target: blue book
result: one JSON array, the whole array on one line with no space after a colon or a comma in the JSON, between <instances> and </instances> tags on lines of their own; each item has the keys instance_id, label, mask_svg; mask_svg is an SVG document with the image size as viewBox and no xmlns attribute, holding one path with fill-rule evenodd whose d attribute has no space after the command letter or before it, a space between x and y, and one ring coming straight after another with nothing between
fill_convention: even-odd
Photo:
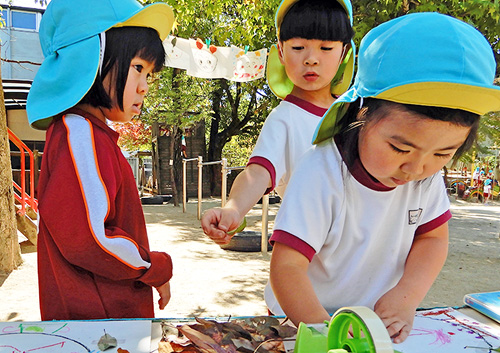
<instances>
[{"instance_id":1,"label":"blue book","mask_svg":"<svg viewBox=\"0 0 500 353\"><path fill-rule=\"evenodd\" d=\"M495 292L489 292L468 294L464 296L464 303L472 308L496 321L500 323L500 290Z\"/></svg>"}]
</instances>

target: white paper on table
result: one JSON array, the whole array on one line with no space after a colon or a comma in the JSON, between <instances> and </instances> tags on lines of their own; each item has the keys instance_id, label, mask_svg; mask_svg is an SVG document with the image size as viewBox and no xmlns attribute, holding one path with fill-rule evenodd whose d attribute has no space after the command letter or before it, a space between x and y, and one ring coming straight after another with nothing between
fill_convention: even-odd
<instances>
[{"instance_id":1,"label":"white paper on table","mask_svg":"<svg viewBox=\"0 0 500 353\"><path fill-rule=\"evenodd\" d=\"M107 333L117 339L117 347L106 350L107 353L116 352L118 348L136 353L149 353L151 338L151 320L124 320L118 321L106 320L98 321L74 321L30 322L0 322L0 353L24 352L51 353L59 352L64 353L86 353L90 352L95 353L100 352L97 345L100 337Z\"/></svg>"},{"instance_id":2,"label":"white paper on table","mask_svg":"<svg viewBox=\"0 0 500 353\"><path fill-rule=\"evenodd\" d=\"M441 353L439 352L448 353L464 352L473 353L486 353L492 348L496 348L500 346L500 331L488 325L483 324L472 318L452 308L446 308L421 311L417 312L410 335L403 344L394 344L394 349L404 353L420 353L424 352ZM472 348L467 347L480 347L486 349Z\"/></svg>"}]
</instances>

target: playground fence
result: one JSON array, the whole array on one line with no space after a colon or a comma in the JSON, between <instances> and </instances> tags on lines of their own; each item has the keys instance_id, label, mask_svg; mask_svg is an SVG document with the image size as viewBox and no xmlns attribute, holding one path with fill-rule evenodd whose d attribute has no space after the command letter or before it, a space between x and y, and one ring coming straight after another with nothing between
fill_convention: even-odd
<instances>
[{"instance_id":1,"label":"playground fence","mask_svg":"<svg viewBox=\"0 0 500 353\"><path fill-rule=\"evenodd\" d=\"M246 166L230 167L227 166L227 160L225 157L220 161L215 161L203 162L203 156L199 156L195 158L182 159L183 167L183 212L186 213L187 195L187 163L197 161L198 173L197 219L201 219L202 199L203 177L203 166L214 165L221 164L221 175L222 179L221 186L221 207L225 206L227 199L227 176L234 170L244 169ZM263 195L262 200L262 226L261 249L263 253L267 253L268 231L268 217L269 195Z\"/></svg>"}]
</instances>

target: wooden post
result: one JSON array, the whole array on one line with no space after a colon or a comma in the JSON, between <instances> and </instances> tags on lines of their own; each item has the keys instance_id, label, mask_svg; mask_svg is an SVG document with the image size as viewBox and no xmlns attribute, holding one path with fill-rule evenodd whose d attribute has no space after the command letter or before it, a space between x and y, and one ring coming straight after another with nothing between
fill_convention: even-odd
<instances>
[{"instance_id":1,"label":"wooden post","mask_svg":"<svg viewBox=\"0 0 500 353\"><path fill-rule=\"evenodd\" d=\"M186 199L187 187L187 175L186 177L187 171L187 162L184 158L182 161L183 175L183 213L187 212L186 211L186 205L187 197Z\"/></svg>"},{"instance_id":2,"label":"wooden post","mask_svg":"<svg viewBox=\"0 0 500 353\"><path fill-rule=\"evenodd\" d=\"M226 203L227 191L227 160L226 158L222 158L222 163L221 172L222 176L221 189L221 207L224 207Z\"/></svg>"},{"instance_id":3,"label":"wooden post","mask_svg":"<svg viewBox=\"0 0 500 353\"><path fill-rule=\"evenodd\" d=\"M262 197L262 229L261 246L261 250L262 254L267 253L268 245L268 216L269 198L269 194L267 194Z\"/></svg>"},{"instance_id":4,"label":"wooden post","mask_svg":"<svg viewBox=\"0 0 500 353\"><path fill-rule=\"evenodd\" d=\"M199 221L201 218L201 210L202 192L202 186L203 182L202 178L203 158L202 156L198 156L198 210L197 215Z\"/></svg>"}]
</instances>

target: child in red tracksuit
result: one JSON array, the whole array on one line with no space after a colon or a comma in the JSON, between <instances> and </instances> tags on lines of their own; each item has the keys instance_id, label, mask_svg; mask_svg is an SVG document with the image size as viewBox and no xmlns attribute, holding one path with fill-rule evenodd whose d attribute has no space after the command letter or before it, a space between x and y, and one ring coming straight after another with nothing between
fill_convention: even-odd
<instances>
[{"instance_id":1,"label":"child in red tracksuit","mask_svg":"<svg viewBox=\"0 0 500 353\"><path fill-rule=\"evenodd\" d=\"M27 102L28 117L33 127L48 130L38 188L39 204L38 265L40 304L42 320L125 318L154 318L153 286L160 295L159 308L163 310L170 298L171 258L167 253L150 251L144 217L132 170L117 144L118 134L107 125L106 121L126 122L139 113L148 85L149 76L163 67L165 56L162 41L169 33L173 23L172 9L163 3L144 7L135 0L53 0L48 6L40 25L40 37L45 59L33 83Z\"/></svg>"}]
</instances>

